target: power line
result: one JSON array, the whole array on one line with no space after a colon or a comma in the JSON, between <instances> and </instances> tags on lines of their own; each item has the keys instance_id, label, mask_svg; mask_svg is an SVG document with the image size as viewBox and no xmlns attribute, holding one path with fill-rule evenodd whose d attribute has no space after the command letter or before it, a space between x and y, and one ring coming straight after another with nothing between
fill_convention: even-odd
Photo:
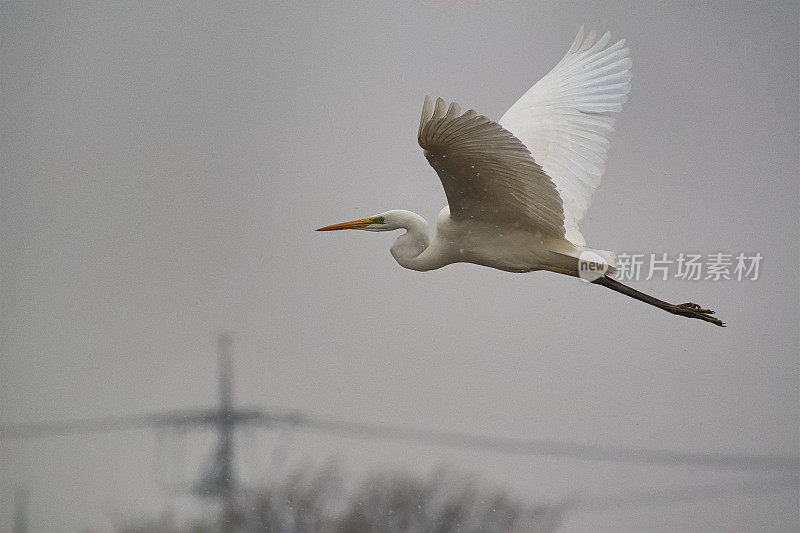
<instances>
[{"instance_id":1,"label":"power line","mask_svg":"<svg viewBox=\"0 0 800 533\"><path fill-rule=\"evenodd\" d=\"M526 439L410 428L399 426L381 425L344 421L334 421L295 415L286 422L300 429L344 436L383 440L400 440L497 453L555 457L672 466L686 466L731 469L800 470L800 458L768 455L730 454L711 452L697 452L583 444L546 440Z\"/></svg>"},{"instance_id":2,"label":"power line","mask_svg":"<svg viewBox=\"0 0 800 533\"><path fill-rule=\"evenodd\" d=\"M60 420L20 424L0 425L0 440L55 436L63 436L138 429L171 427L175 428L204 426L212 428L218 426L225 415L215 408L191 409L175 411L157 412L135 415ZM237 409L233 415L237 422L259 419L265 414L260 409Z\"/></svg>"},{"instance_id":3,"label":"power line","mask_svg":"<svg viewBox=\"0 0 800 533\"><path fill-rule=\"evenodd\" d=\"M527 439L443 431L319 418L288 411L268 411L254 408L242 409L230 408L230 412L222 413L216 409L203 409L145 414L126 417L111 417L0 426L0 440L9 439L86 433L156 427L218 427L226 419L231 426L248 425L269 428L279 426L305 431L349 437L388 441L403 441L496 453L567 458L654 465L702 467L737 470L750 469L800 471L800 458L787 456L684 451L586 444L537 439Z\"/></svg>"},{"instance_id":4,"label":"power line","mask_svg":"<svg viewBox=\"0 0 800 533\"><path fill-rule=\"evenodd\" d=\"M252 407L236 408L234 404L231 365L231 336L222 333L219 337L219 384L220 402L218 407L147 413L137 415L90 418L22 424L0 425L0 440L53 436L59 436L150 428L175 428L183 430L202 428L216 429L219 435L218 459L211 468L226 479L233 478L232 435L237 426L246 425L268 428L279 426L305 431L349 437L388 441L403 441L496 453L567 458L655 465L703 467L726 469L752 469L800 471L800 457L712 452L699 452L574 443L551 440L518 438L453 432L313 417L296 411L266 410Z\"/></svg>"}]
</instances>

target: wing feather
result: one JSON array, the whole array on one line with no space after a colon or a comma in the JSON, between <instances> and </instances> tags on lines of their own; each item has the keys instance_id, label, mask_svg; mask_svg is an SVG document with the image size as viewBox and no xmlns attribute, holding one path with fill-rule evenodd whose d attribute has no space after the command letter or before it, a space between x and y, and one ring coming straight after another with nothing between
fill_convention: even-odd
<instances>
[{"instance_id":1,"label":"wing feather","mask_svg":"<svg viewBox=\"0 0 800 533\"><path fill-rule=\"evenodd\" d=\"M522 227L548 235L563 237L565 232L562 202L553 182L535 161L523 143L498 124L472 110L462 113L457 103L448 105L440 98L434 103L426 96L419 128L418 141L427 159L439 176L449 203L451 216L456 220L473 219L505 226Z\"/></svg>"},{"instance_id":2,"label":"wing feather","mask_svg":"<svg viewBox=\"0 0 800 533\"><path fill-rule=\"evenodd\" d=\"M577 226L586 213L603 174L610 144L608 140L614 121L607 113L620 111L630 90L631 61L624 39L608 46L611 34L605 33L599 40L592 31L585 38L582 27L563 59L512 106L498 122L517 137L529 149L535 160L553 181L563 201L566 238L576 245L586 244Z\"/></svg>"}]
</instances>

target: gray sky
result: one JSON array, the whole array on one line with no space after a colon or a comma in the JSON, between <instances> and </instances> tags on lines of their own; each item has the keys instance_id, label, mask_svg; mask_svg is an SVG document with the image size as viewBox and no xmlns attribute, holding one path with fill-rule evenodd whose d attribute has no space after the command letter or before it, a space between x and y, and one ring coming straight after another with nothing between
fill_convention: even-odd
<instances>
[{"instance_id":1,"label":"gray sky","mask_svg":"<svg viewBox=\"0 0 800 533\"><path fill-rule=\"evenodd\" d=\"M800 451L798 372L800 296L797 278L800 147L798 53L800 9L795 3L487 2L250 3L81 3L2 2L2 177L0 193L0 423L123 414L206 405L215 400L215 333L223 327L236 333L235 379L241 403L296 408L324 417L586 443L739 453L796 454ZM518 275L462 264L423 274L399 268L387 251L395 234L314 233L315 227L396 208L412 209L431 220L446 202L440 183L415 142L423 96L443 96L496 119L561 58L582 23L628 40L635 67L630 101L618 119L605 176L582 228L589 246L617 251L762 253L759 281L642 281L634 286L670 301L696 301L717 309L728 329L675 317L597 287L548 273ZM148 431L0 443L0 531L11 525L10 493L13 482L28 486L34 531L65 531L110 527L106 509L155 513L162 499L153 476L155 438ZM556 500L578 492L601 495L749 478L749 474L510 456L257 431L249 442L261 467L276 445L289 446L287 464L337 457L352 475L387 466L424 474L443 462L531 499ZM797 493L727 495L699 502L578 511L568 516L563 530L795 530L800 527ZM198 470L208 439L188 443L187 477Z\"/></svg>"}]
</instances>

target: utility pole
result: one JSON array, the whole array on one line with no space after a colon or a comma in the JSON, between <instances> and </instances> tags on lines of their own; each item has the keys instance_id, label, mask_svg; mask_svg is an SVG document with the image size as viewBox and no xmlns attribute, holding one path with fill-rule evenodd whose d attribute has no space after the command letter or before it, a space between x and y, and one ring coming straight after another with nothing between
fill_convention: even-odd
<instances>
[{"instance_id":1,"label":"utility pole","mask_svg":"<svg viewBox=\"0 0 800 533\"><path fill-rule=\"evenodd\" d=\"M220 407L219 426L219 441L217 453L217 484L222 505L221 528L225 533L236 531L236 507L235 492L238 488L235 476L234 451L234 432L236 424L236 414L234 408L232 364L231 360L232 344L232 336L228 333L221 333L218 337L219 379L219 403Z\"/></svg>"},{"instance_id":2,"label":"utility pole","mask_svg":"<svg viewBox=\"0 0 800 533\"><path fill-rule=\"evenodd\" d=\"M217 498L221 504L220 529L223 533L234 533L238 528L237 494L240 488L236 475L234 434L237 426L249 419L253 414L237 410L234 403L233 386L232 355L233 339L230 333L222 332L217 337L219 402L216 412L210 413L209 420L216 428L218 440L211 464L196 486L196 491L202 496Z\"/></svg>"}]
</instances>

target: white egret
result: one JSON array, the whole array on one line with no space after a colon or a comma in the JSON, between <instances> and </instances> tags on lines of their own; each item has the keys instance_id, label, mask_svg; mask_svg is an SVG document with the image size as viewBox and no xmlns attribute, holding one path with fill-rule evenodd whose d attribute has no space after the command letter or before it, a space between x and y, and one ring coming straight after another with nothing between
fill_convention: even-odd
<instances>
[{"instance_id":1,"label":"white egret","mask_svg":"<svg viewBox=\"0 0 800 533\"><path fill-rule=\"evenodd\" d=\"M430 241L427 221L415 213L403 210L393 210L369 217L319 228L318 231L357 229L372 231L406 230L393 244L390 252L401 266L422 272L457 262L468 262L512 272L550 271L586 279L674 314L725 326L711 311L693 303L670 304L629 287L609 276L615 272L613 253L587 248L578 226L603 175L613 121L608 113L620 111L630 89L631 61L624 39L609 46L609 32L598 39L593 31L584 37L582 27L563 59L511 107L497 123L470 110L462 114L458 105L437 99L435 105L426 96L418 133L418 142L441 180L449 204L438 215L435 237Z\"/></svg>"}]
</instances>

